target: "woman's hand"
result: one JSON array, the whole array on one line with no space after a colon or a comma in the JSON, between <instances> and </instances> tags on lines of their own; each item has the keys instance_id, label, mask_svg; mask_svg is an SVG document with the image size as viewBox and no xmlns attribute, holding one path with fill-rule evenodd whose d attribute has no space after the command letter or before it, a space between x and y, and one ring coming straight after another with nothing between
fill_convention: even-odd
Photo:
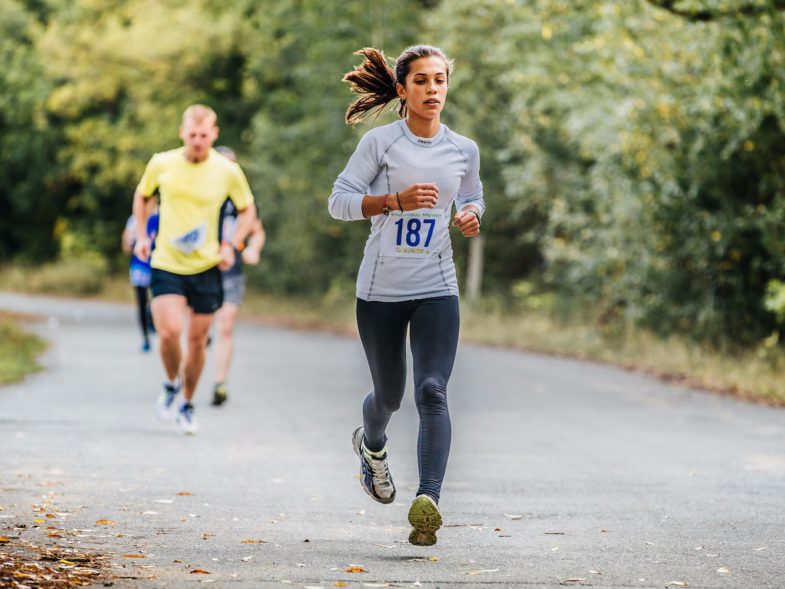
<instances>
[{"instance_id":1,"label":"woman's hand","mask_svg":"<svg viewBox=\"0 0 785 589\"><path fill-rule=\"evenodd\" d=\"M399 200L401 210L406 211L422 208L434 208L438 200L438 188L436 184L432 183L421 183L412 185L402 191L399 191L397 199L391 199L397 208Z\"/></svg>"},{"instance_id":2,"label":"woman's hand","mask_svg":"<svg viewBox=\"0 0 785 589\"><path fill-rule=\"evenodd\" d=\"M458 228L465 237L472 237L478 235L480 232L480 226L479 215L473 207L468 207L458 212L457 212L452 221L452 225Z\"/></svg>"}]
</instances>

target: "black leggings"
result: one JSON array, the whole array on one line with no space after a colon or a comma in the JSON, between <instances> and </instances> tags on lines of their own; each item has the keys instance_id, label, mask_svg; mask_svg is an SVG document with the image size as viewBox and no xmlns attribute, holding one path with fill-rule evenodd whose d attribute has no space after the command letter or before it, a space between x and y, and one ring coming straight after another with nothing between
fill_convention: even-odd
<instances>
[{"instance_id":1,"label":"black leggings","mask_svg":"<svg viewBox=\"0 0 785 589\"><path fill-rule=\"evenodd\" d=\"M137 309L137 316L144 340L148 340L149 336L149 325L152 324L151 319L148 292L148 287L136 286L134 288L136 297Z\"/></svg>"},{"instance_id":2,"label":"black leggings","mask_svg":"<svg viewBox=\"0 0 785 589\"><path fill-rule=\"evenodd\" d=\"M364 400L363 410L366 446L372 451L382 450L386 442L385 430L391 416L400 407L406 383L406 331L409 326L412 355L416 404L420 419L418 442L418 458L420 481L417 495L426 494L438 502L450 450L451 428L447 400L447 387L456 354L459 330L459 304L456 295L399 302L373 302L357 299L357 324L371 373L374 388Z\"/></svg>"}]
</instances>

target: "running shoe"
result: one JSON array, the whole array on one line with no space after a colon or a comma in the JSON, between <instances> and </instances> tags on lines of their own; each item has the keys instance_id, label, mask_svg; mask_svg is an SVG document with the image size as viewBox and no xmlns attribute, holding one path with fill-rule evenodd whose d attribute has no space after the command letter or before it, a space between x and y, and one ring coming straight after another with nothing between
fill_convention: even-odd
<instances>
[{"instance_id":1,"label":"running shoe","mask_svg":"<svg viewBox=\"0 0 785 589\"><path fill-rule=\"evenodd\" d=\"M176 384L164 383L163 389L157 400L155 412L158 420L164 422L169 422L175 419L175 400L180 390L179 379Z\"/></svg>"},{"instance_id":2,"label":"running shoe","mask_svg":"<svg viewBox=\"0 0 785 589\"><path fill-rule=\"evenodd\" d=\"M408 520L413 528L409 536L409 543L418 546L429 546L434 545L437 541L436 533L442 525L442 518L436 503L429 495L419 495L414 500L408 513Z\"/></svg>"},{"instance_id":3,"label":"running shoe","mask_svg":"<svg viewBox=\"0 0 785 589\"><path fill-rule=\"evenodd\" d=\"M363 488L368 495L377 502L388 504L394 502L396 490L388 466L386 445L380 452L371 452L364 445L364 428L361 426L355 430L352 440L354 450L360 459L362 473L360 481Z\"/></svg>"},{"instance_id":4,"label":"running shoe","mask_svg":"<svg viewBox=\"0 0 785 589\"><path fill-rule=\"evenodd\" d=\"M194 413L194 407L190 402L185 402L180 408L177 413L176 422L180 433L188 435L194 435L198 430L198 425Z\"/></svg>"},{"instance_id":5,"label":"running shoe","mask_svg":"<svg viewBox=\"0 0 785 589\"><path fill-rule=\"evenodd\" d=\"M143 341L141 349L142 352L149 352L151 349L151 345L149 339L145 338Z\"/></svg>"},{"instance_id":6,"label":"running shoe","mask_svg":"<svg viewBox=\"0 0 785 589\"><path fill-rule=\"evenodd\" d=\"M219 382L221 383L216 383L213 392L213 396L212 405L217 407L225 403L228 399L228 391L224 382Z\"/></svg>"}]
</instances>

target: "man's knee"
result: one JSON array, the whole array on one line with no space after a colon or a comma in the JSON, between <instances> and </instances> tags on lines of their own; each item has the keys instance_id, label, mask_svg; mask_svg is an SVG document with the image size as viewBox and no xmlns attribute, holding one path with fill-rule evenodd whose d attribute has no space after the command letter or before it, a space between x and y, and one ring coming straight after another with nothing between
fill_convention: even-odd
<instances>
[{"instance_id":1,"label":"man's knee","mask_svg":"<svg viewBox=\"0 0 785 589\"><path fill-rule=\"evenodd\" d=\"M441 412L447 410L447 396L446 383L434 377L426 377L417 387L415 391L415 400L417 405L420 410L424 409Z\"/></svg>"}]
</instances>

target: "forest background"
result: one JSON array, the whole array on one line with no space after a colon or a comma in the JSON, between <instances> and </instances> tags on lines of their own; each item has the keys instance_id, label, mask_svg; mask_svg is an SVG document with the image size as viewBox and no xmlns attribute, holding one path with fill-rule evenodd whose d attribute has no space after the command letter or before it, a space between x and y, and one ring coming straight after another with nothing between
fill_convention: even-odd
<instances>
[{"instance_id":1,"label":"forest background","mask_svg":"<svg viewBox=\"0 0 785 589\"><path fill-rule=\"evenodd\" d=\"M220 142L235 149L252 185L269 238L260 266L247 270L251 287L277 296L352 301L354 279L368 229L366 222L342 223L329 218L326 204L332 185L367 126L347 127L342 116L352 97L340 77L360 61L352 52L371 44L394 58L410 43L425 42L442 47L457 62L442 120L479 143L487 208L481 241L471 254L482 261L482 288L475 301L509 315L541 316L590 326L606 339L638 330L665 342L677 337L728 354L750 354L777 369L784 366L780 333L785 317L785 112L785 1L776 0L361 0L332 3L312 0L0 0L0 261L6 275L19 268L58 268L62 283L88 284L126 271L118 240L128 217L133 190L151 154L178 146L177 128L182 110L194 101L212 105L219 114ZM455 236L456 260L463 281L467 273L469 245ZM388 113L376 125L394 120Z\"/></svg>"}]
</instances>

